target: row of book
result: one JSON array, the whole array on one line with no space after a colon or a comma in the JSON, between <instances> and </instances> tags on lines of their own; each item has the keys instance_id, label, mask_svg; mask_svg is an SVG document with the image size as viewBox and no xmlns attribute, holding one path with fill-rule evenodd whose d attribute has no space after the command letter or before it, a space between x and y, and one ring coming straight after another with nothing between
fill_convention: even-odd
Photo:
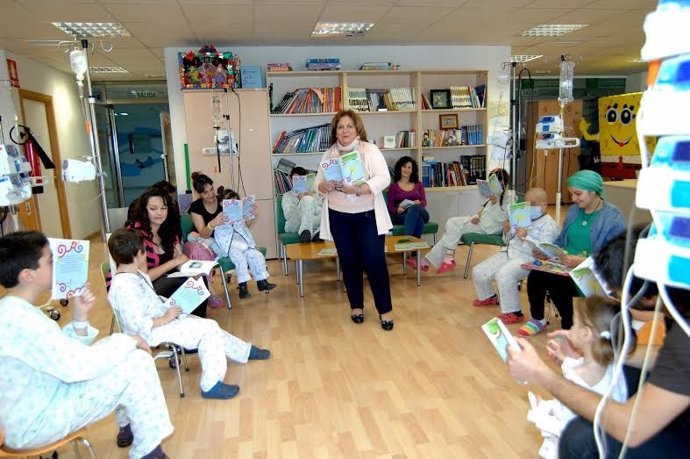
<instances>
[{"instance_id":1,"label":"row of book","mask_svg":"<svg viewBox=\"0 0 690 459\"><path fill-rule=\"evenodd\" d=\"M360 66L359 70L398 70L401 66L398 64L394 64L390 62L366 62Z\"/></svg>"},{"instance_id":2,"label":"row of book","mask_svg":"<svg viewBox=\"0 0 690 459\"><path fill-rule=\"evenodd\" d=\"M384 148L410 148L416 145L416 132L409 130L404 130L398 132L395 137L395 146L387 146L384 137Z\"/></svg>"},{"instance_id":3,"label":"row of book","mask_svg":"<svg viewBox=\"0 0 690 459\"><path fill-rule=\"evenodd\" d=\"M415 98L415 88L403 87L398 88L382 89L358 88L348 88L348 104L351 109L362 112L377 111L404 111L416 109Z\"/></svg>"},{"instance_id":4,"label":"row of book","mask_svg":"<svg viewBox=\"0 0 690 459\"><path fill-rule=\"evenodd\" d=\"M466 86L450 86L451 96L451 101L453 108L484 108L484 96L486 85L480 85L476 87Z\"/></svg>"},{"instance_id":5,"label":"row of book","mask_svg":"<svg viewBox=\"0 0 690 459\"><path fill-rule=\"evenodd\" d=\"M274 144L273 149L273 154L306 153L324 151L330 146L330 123L309 127L288 132L283 130L278 136Z\"/></svg>"},{"instance_id":6,"label":"row of book","mask_svg":"<svg viewBox=\"0 0 690 459\"><path fill-rule=\"evenodd\" d=\"M323 113L336 112L340 110L341 93L341 87L329 87L325 88L301 88L286 93L277 105L272 111L273 114L310 113Z\"/></svg>"},{"instance_id":7,"label":"row of book","mask_svg":"<svg viewBox=\"0 0 690 459\"><path fill-rule=\"evenodd\" d=\"M340 60L337 58L311 58L306 60L305 67L306 70L322 71L335 70L340 70L341 66Z\"/></svg>"},{"instance_id":8,"label":"row of book","mask_svg":"<svg viewBox=\"0 0 690 459\"><path fill-rule=\"evenodd\" d=\"M267 65L267 71L272 72L283 72L292 71L293 69L290 63L270 63L268 64Z\"/></svg>"},{"instance_id":9,"label":"row of book","mask_svg":"<svg viewBox=\"0 0 690 459\"><path fill-rule=\"evenodd\" d=\"M441 130L433 129L427 129L424 131L422 147L439 147L465 145L484 145L483 125L468 125L466 126L461 126L457 129L445 129Z\"/></svg>"},{"instance_id":10,"label":"row of book","mask_svg":"<svg viewBox=\"0 0 690 459\"><path fill-rule=\"evenodd\" d=\"M448 162L424 161L422 164L422 182L425 187L439 187L462 186L474 184L471 180L469 171L458 161Z\"/></svg>"}]
</instances>

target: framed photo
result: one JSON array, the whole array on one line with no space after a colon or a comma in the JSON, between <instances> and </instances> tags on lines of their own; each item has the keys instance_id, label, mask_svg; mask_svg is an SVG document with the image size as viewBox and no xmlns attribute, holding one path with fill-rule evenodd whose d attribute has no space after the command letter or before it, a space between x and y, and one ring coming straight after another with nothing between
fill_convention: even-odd
<instances>
[{"instance_id":1,"label":"framed photo","mask_svg":"<svg viewBox=\"0 0 690 459\"><path fill-rule=\"evenodd\" d=\"M453 129L458 129L459 125L458 114L443 114L439 116L439 121L440 129L444 130Z\"/></svg>"},{"instance_id":2,"label":"framed photo","mask_svg":"<svg viewBox=\"0 0 690 459\"><path fill-rule=\"evenodd\" d=\"M435 90L430 90L431 107L434 109L447 109L452 108L451 99L451 93L449 89L441 89Z\"/></svg>"}]
</instances>

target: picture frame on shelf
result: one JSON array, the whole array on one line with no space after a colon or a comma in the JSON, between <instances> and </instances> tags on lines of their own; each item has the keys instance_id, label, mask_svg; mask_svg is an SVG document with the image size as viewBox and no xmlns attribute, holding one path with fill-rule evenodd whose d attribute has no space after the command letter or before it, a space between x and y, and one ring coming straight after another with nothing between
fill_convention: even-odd
<instances>
[{"instance_id":1,"label":"picture frame on shelf","mask_svg":"<svg viewBox=\"0 0 690 459\"><path fill-rule=\"evenodd\" d=\"M451 99L451 93L449 89L431 89L430 92L430 97L431 107L434 109L448 109L452 108Z\"/></svg>"},{"instance_id":2,"label":"picture frame on shelf","mask_svg":"<svg viewBox=\"0 0 690 459\"><path fill-rule=\"evenodd\" d=\"M439 121L440 129L444 130L448 130L453 129L453 130L458 129L459 125L459 120L457 114L440 114L439 117Z\"/></svg>"}]
</instances>

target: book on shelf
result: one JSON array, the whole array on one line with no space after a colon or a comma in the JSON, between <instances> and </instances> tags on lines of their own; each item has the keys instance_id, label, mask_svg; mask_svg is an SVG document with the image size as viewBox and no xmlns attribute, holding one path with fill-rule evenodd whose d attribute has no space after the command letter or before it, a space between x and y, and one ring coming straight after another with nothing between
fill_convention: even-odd
<instances>
[{"instance_id":1,"label":"book on shelf","mask_svg":"<svg viewBox=\"0 0 690 459\"><path fill-rule=\"evenodd\" d=\"M308 70L324 71L325 70L338 70L342 67L339 58L308 58L305 63L305 69Z\"/></svg>"},{"instance_id":2,"label":"book on shelf","mask_svg":"<svg viewBox=\"0 0 690 459\"><path fill-rule=\"evenodd\" d=\"M471 91L469 86L451 86L450 88L452 108L456 109L461 108L471 108L473 107L471 95Z\"/></svg>"},{"instance_id":3,"label":"book on shelf","mask_svg":"<svg viewBox=\"0 0 690 459\"><path fill-rule=\"evenodd\" d=\"M396 66L390 62L365 62L360 66L359 70L393 70Z\"/></svg>"},{"instance_id":4,"label":"book on shelf","mask_svg":"<svg viewBox=\"0 0 690 459\"><path fill-rule=\"evenodd\" d=\"M189 314L195 310L204 300L210 297L210 293L201 278L197 279L190 277L170 296L164 304L167 308L174 307L180 307L184 313Z\"/></svg>"},{"instance_id":5,"label":"book on shelf","mask_svg":"<svg viewBox=\"0 0 690 459\"><path fill-rule=\"evenodd\" d=\"M276 169L284 173L289 175L294 167L298 166L297 165L296 163L285 158L280 158L277 165Z\"/></svg>"},{"instance_id":6,"label":"book on shelf","mask_svg":"<svg viewBox=\"0 0 690 459\"><path fill-rule=\"evenodd\" d=\"M328 149L330 138L330 124L319 125L308 127L289 132L283 131L279 134L274 144L273 151L274 154L307 153L324 151Z\"/></svg>"},{"instance_id":7,"label":"book on shelf","mask_svg":"<svg viewBox=\"0 0 690 459\"><path fill-rule=\"evenodd\" d=\"M515 338L512 335L500 318L494 317L480 327L481 328L503 361L507 363L508 359L508 347L518 350L521 349Z\"/></svg>"},{"instance_id":8,"label":"book on shelf","mask_svg":"<svg viewBox=\"0 0 690 459\"><path fill-rule=\"evenodd\" d=\"M188 277L200 275L208 275L217 265L217 261L199 260L188 260L188 261L179 266L177 271L167 275L167 277L173 278L184 277Z\"/></svg>"},{"instance_id":9,"label":"book on shelf","mask_svg":"<svg viewBox=\"0 0 690 459\"><path fill-rule=\"evenodd\" d=\"M90 242L86 240L77 240L53 238L48 238L49 246L53 256L53 273L51 299L66 299L75 296L81 295L83 289L88 279L88 267Z\"/></svg>"},{"instance_id":10,"label":"book on shelf","mask_svg":"<svg viewBox=\"0 0 690 459\"><path fill-rule=\"evenodd\" d=\"M340 110L341 87L330 87L324 88L312 87L310 88L300 88L287 92L273 109L271 113L276 114L315 113L336 112Z\"/></svg>"},{"instance_id":11,"label":"book on shelf","mask_svg":"<svg viewBox=\"0 0 690 459\"><path fill-rule=\"evenodd\" d=\"M263 86L262 78L261 74L261 70L259 66L243 66L241 70L241 78L242 88L262 88Z\"/></svg>"},{"instance_id":12,"label":"book on shelf","mask_svg":"<svg viewBox=\"0 0 690 459\"><path fill-rule=\"evenodd\" d=\"M267 65L267 71L272 72L277 72L292 71L293 69L290 63L270 63L268 64Z\"/></svg>"},{"instance_id":13,"label":"book on shelf","mask_svg":"<svg viewBox=\"0 0 690 459\"><path fill-rule=\"evenodd\" d=\"M421 96L422 98L422 108L423 110L427 110L432 109L432 108L431 104L427 95L423 93Z\"/></svg>"},{"instance_id":14,"label":"book on shelf","mask_svg":"<svg viewBox=\"0 0 690 459\"><path fill-rule=\"evenodd\" d=\"M531 225L530 206L528 202L521 202L509 205L508 210L508 218L512 229L523 228L529 227Z\"/></svg>"}]
</instances>

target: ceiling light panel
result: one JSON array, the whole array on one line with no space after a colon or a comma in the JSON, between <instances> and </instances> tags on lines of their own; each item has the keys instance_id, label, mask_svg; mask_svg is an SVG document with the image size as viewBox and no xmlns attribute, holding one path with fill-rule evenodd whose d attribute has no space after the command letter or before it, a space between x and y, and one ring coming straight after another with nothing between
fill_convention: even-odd
<instances>
[{"instance_id":1,"label":"ceiling light panel","mask_svg":"<svg viewBox=\"0 0 690 459\"><path fill-rule=\"evenodd\" d=\"M517 55L512 55L511 58L511 62L518 62L522 63L534 60L543 57L543 55L529 54L521 54Z\"/></svg>"},{"instance_id":2,"label":"ceiling light panel","mask_svg":"<svg viewBox=\"0 0 690 459\"><path fill-rule=\"evenodd\" d=\"M79 38L94 38L117 37L129 37L130 33L119 23L82 22L53 22L52 24L64 32Z\"/></svg>"},{"instance_id":3,"label":"ceiling light panel","mask_svg":"<svg viewBox=\"0 0 690 459\"><path fill-rule=\"evenodd\" d=\"M341 22L318 22L311 34L312 37L354 36L359 36L363 35L373 27L374 23L355 22L349 23Z\"/></svg>"},{"instance_id":4,"label":"ceiling light panel","mask_svg":"<svg viewBox=\"0 0 690 459\"><path fill-rule=\"evenodd\" d=\"M129 73L128 69L118 66L94 66L90 68L90 72L93 73L101 73L101 74L105 73L109 74L118 73Z\"/></svg>"},{"instance_id":5,"label":"ceiling light panel","mask_svg":"<svg viewBox=\"0 0 690 459\"><path fill-rule=\"evenodd\" d=\"M586 24L542 24L525 31L520 34L521 36L538 37L556 37L564 35L588 26Z\"/></svg>"}]
</instances>

